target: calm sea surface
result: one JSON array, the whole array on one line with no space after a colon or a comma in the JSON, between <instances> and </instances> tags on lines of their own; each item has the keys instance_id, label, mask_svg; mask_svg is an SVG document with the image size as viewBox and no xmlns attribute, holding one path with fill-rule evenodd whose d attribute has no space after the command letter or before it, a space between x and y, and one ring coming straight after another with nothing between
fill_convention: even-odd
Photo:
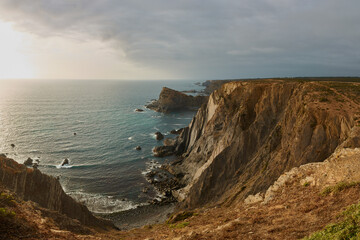
<instances>
[{"instance_id":1,"label":"calm sea surface","mask_svg":"<svg viewBox=\"0 0 360 240\"><path fill-rule=\"evenodd\" d=\"M173 129L178 129L188 125L195 113L191 112L185 112L173 114L160 114L144 108L144 104L153 99L157 98L163 86L180 90L201 89L194 85L195 81L61 81L10 81L0 81L0 153L7 153L10 158L22 163L29 157L40 160L39 168L42 172L59 177L64 190L78 200L86 204L93 212L114 212L128 209L147 202L157 195L152 189L147 193L143 193L142 188L147 187L151 188L145 180L143 174L149 168L148 164L151 160L164 161L152 157L152 148L162 143L155 140L154 133L159 130L166 135L174 136L168 133ZM60 167L61 161L66 158L70 159L70 166ZM143 149L137 152L134 148L139 144ZM134 112L135 108L143 108L144 112ZM9 145L15 144L14 149Z\"/></svg>"}]
</instances>

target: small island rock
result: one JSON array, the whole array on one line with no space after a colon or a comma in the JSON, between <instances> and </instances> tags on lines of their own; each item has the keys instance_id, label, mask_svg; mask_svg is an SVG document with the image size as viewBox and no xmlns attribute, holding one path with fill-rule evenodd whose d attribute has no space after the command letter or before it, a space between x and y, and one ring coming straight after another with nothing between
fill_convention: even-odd
<instances>
[{"instance_id":1,"label":"small island rock","mask_svg":"<svg viewBox=\"0 0 360 240\"><path fill-rule=\"evenodd\" d=\"M33 164L33 159L31 159L30 157L26 160L25 160L23 164L27 166L32 166Z\"/></svg>"},{"instance_id":2,"label":"small island rock","mask_svg":"<svg viewBox=\"0 0 360 240\"><path fill-rule=\"evenodd\" d=\"M155 134L156 138L156 140L160 140L164 139L164 135L160 132L156 132Z\"/></svg>"},{"instance_id":3,"label":"small island rock","mask_svg":"<svg viewBox=\"0 0 360 240\"><path fill-rule=\"evenodd\" d=\"M136 148L135 149L139 151L142 149L140 146L136 146Z\"/></svg>"},{"instance_id":4,"label":"small island rock","mask_svg":"<svg viewBox=\"0 0 360 240\"><path fill-rule=\"evenodd\" d=\"M62 163L61 166L68 165L70 164L69 159L65 158Z\"/></svg>"}]
</instances>

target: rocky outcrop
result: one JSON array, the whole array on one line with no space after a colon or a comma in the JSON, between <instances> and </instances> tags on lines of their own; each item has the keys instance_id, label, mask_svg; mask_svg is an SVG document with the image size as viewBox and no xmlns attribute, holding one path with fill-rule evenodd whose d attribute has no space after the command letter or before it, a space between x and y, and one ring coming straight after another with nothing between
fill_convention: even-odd
<instances>
[{"instance_id":1,"label":"rocky outcrop","mask_svg":"<svg viewBox=\"0 0 360 240\"><path fill-rule=\"evenodd\" d=\"M170 167L170 171L176 175L184 174L180 182L187 186L173 193L185 206L191 208L219 202L226 203L242 200L248 195L263 192L284 172L306 163L323 161L333 153L337 147L346 142L351 147L357 147L360 143L351 135L359 117L357 97L345 91L333 84L325 82L275 81L262 81L231 82L223 85L210 96L207 104L201 107L188 127L183 130L174 146L174 152L183 156L184 160ZM360 89L359 85L354 83L352 89Z\"/></svg>"},{"instance_id":2,"label":"rocky outcrop","mask_svg":"<svg viewBox=\"0 0 360 240\"><path fill-rule=\"evenodd\" d=\"M71 218L79 220L79 222L87 226L104 228L113 226L111 222L93 216L86 206L77 202L64 192L59 182L56 178L44 174L36 169L28 168L24 165L18 163L11 159L4 157L0 157L0 180L1 184L18 195L22 199L26 201L29 200L37 203L41 207L56 211L66 215Z\"/></svg>"},{"instance_id":3,"label":"rocky outcrop","mask_svg":"<svg viewBox=\"0 0 360 240\"><path fill-rule=\"evenodd\" d=\"M167 112L183 110L195 110L201 106L202 104L206 102L208 97L206 96L190 96L178 91L165 87L164 87L161 92L159 96L159 99L154 101L146 106L146 107L155 111L168 113Z\"/></svg>"},{"instance_id":4,"label":"rocky outcrop","mask_svg":"<svg viewBox=\"0 0 360 240\"><path fill-rule=\"evenodd\" d=\"M160 140L164 139L164 135L160 132L156 132L155 135L156 140L160 141Z\"/></svg>"}]
</instances>

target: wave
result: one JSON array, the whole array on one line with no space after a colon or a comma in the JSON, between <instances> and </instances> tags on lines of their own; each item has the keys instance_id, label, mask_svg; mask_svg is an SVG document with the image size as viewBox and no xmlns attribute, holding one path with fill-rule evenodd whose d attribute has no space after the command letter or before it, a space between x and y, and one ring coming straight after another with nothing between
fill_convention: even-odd
<instances>
[{"instance_id":1,"label":"wave","mask_svg":"<svg viewBox=\"0 0 360 240\"><path fill-rule=\"evenodd\" d=\"M137 204L129 200L125 199L119 199L112 196L107 196L99 194L84 193L84 192L79 191L77 192L68 192L67 194L69 195L77 201L87 206L90 211L94 213L107 213L105 214L124 211L131 209L137 208L139 206L146 205L145 203L139 204Z\"/></svg>"},{"instance_id":2,"label":"wave","mask_svg":"<svg viewBox=\"0 0 360 240\"><path fill-rule=\"evenodd\" d=\"M162 164L161 165L158 161L154 160L152 160L150 161L145 163L147 167L146 168L145 170L141 172L144 176L145 175L149 173L153 170L156 169L161 168Z\"/></svg>"},{"instance_id":3,"label":"wave","mask_svg":"<svg viewBox=\"0 0 360 240\"><path fill-rule=\"evenodd\" d=\"M62 169L79 168L83 168L96 167L100 165L98 164L83 164L73 165L69 164L61 165L62 164L56 165L46 164L42 164L38 167L53 168Z\"/></svg>"}]
</instances>

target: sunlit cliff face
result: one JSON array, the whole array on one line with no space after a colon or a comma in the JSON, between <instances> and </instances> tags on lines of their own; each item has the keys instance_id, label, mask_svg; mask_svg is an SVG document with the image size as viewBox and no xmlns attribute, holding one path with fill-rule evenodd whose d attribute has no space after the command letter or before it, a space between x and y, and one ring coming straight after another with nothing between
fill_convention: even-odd
<instances>
[{"instance_id":1,"label":"sunlit cliff face","mask_svg":"<svg viewBox=\"0 0 360 240\"><path fill-rule=\"evenodd\" d=\"M32 65L29 60L26 56L24 52L24 45L26 45L26 37L21 33L14 30L11 23L0 22L0 79L13 78L34 78L34 70Z\"/></svg>"}]
</instances>

